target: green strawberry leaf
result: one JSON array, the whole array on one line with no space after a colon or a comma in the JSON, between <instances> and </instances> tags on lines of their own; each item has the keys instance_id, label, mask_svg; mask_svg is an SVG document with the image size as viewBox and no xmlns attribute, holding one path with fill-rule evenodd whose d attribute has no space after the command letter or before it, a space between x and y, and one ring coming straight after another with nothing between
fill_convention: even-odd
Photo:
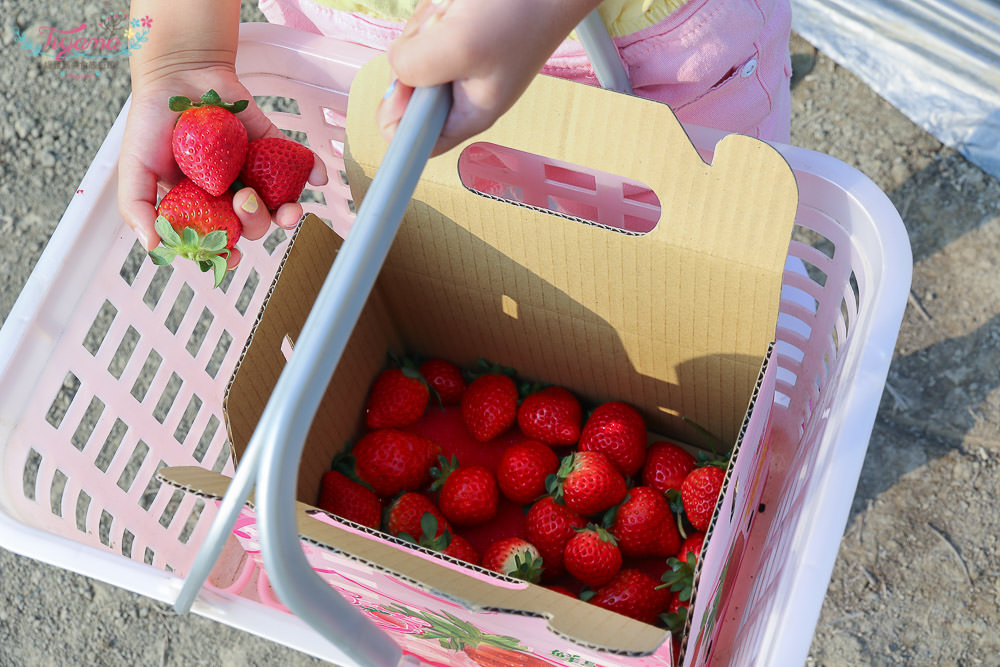
<instances>
[{"instance_id":1,"label":"green strawberry leaf","mask_svg":"<svg viewBox=\"0 0 1000 667\"><path fill-rule=\"evenodd\" d=\"M185 227L182 234L182 239L184 244L191 247L199 245L198 233L191 227Z\"/></svg>"},{"instance_id":2,"label":"green strawberry leaf","mask_svg":"<svg viewBox=\"0 0 1000 667\"><path fill-rule=\"evenodd\" d=\"M150 251L149 250L149 255L154 264L159 266L163 266L171 264L177 253L167 247L159 246Z\"/></svg>"},{"instance_id":3,"label":"green strawberry leaf","mask_svg":"<svg viewBox=\"0 0 1000 667\"><path fill-rule=\"evenodd\" d=\"M207 252L220 252L226 249L228 242L228 236L226 232L221 230L215 230L206 235L201 242L201 248Z\"/></svg>"},{"instance_id":4,"label":"green strawberry leaf","mask_svg":"<svg viewBox=\"0 0 1000 667\"><path fill-rule=\"evenodd\" d=\"M208 91L201 96L201 103L206 106L210 105L219 106L222 102L220 95L213 89L209 89Z\"/></svg>"},{"instance_id":5,"label":"green strawberry leaf","mask_svg":"<svg viewBox=\"0 0 1000 667\"><path fill-rule=\"evenodd\" d=\"M218 288L222 283L225 278L227 270L227 263L225 258L217 255L210 260L214 274L214 287Z\"/></svg>"},{"instance_id":6,"label":"green strawberry leaf","mask_svg":"<svg viewBox=\"0 0 1000 667\"><path fill-rule=\"evenodd\" d=\"M194 104L191 99L185 96L171 96L168 101L168 106L171 111L182 112L192 107Z\"/></svg>"},{"instance_id":7,"label":"green strawberry leaf","mask_svg":"<svg viewBox=\"0 0 1000 667\"><path fill-rule=\"evenodd\" d=\"M181 245L181 238L177 233L168 219L162 216L158 216L154 223L155 230L165 245L169 247L175 247Z\"/></svg>"}]
</instances>

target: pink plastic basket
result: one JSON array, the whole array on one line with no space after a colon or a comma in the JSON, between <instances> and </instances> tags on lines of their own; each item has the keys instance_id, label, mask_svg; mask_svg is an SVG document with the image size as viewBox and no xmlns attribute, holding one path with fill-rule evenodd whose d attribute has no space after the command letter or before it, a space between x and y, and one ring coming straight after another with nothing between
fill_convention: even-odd
<instances>
[{"instance_id":1,"label":"pink plastic basket","mask_svg":"<svg viewBox=\"0 0 1000 667\"><path fill-rule=\"evenodd\" d=\"M215 513L215 506L160 485L154 474L165 465L197 465L233 474L221 409L223 392L278 268L287 239L279 230L262 242L240 244L245 259L220 290L208 290L208 278L191 266L153 267L118 214L114 179L127 106L114 125L0 332L0 546L163 601L172 602ZM866 177L833 158L790 146L777 146L793 167L801 190L797 224L822 239L813 246L794 240L789 251L809 271L787 270L777 334L778 394L773 414L776 432L764 498L767 518L748 547L763 564L743 593L749 601L740 617L723 619L725 643L714 651L717 664L793 664L805 661L848 514L852 487L858 479L906 301L912 263L905 229L889 201ZM310 145L328 164L330 183L308 194L306 207L344 236L354 216L342 160L347 91L356 70L375 53L360 47L263 23L242 25L238 67L241 78L262 105L284 109L270 114L276 124ZM350 662L345 655L281 606L270 594L266 578L233 542L193 610L225 623L340 664ZM531 196L549 202L566 198L567 183L545 178L547 194L534 178ZM691 139L708 160L720 132L689 127ZM629 198L621 215L642 218L650 206ZM497 171L484 170L481 177L495 179Z\"/></svg>"}]
</instances>

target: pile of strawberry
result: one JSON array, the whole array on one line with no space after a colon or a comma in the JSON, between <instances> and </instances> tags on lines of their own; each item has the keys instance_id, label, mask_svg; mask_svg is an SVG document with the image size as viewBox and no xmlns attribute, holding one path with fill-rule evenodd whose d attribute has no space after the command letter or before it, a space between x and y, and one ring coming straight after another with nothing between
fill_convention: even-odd
<instances>
[{"instance_id":1,"label":"pile of strawberry","mask_svg":"<svg viewBox=\"0 0 1000 667\"><path fill-rule=\"evenodd\" d=\"M644 419L634 407L619 401L606 402L586 412L575 394L560 386L519 386L512 371L482 363L475 372L466 372L447 360L401 361L391 356L393 363L376 377L367 399L364 435L334 461L333 470L324 474L318 507L342 518L502 574L528 580L650 624L661 623L677 632L684 624L695 564L724 481L723 461L701 461L681 446L663 439L650 443Z\"/></svg>"},{"instance_id":2,"label":"pile of strawberry","mask_svg":"<svg viewBox=\"0 0 1000 667\"><path fill-rule=\"evenodd\" d=\"M299 200L313 165L313 154L308 148L290 139L279 137L266 137L249 141L245 127L236 115L248 107L248 99L226 104L214 90L209 90L196 102L182 96L171 97L168 102L169 108L180 113L172 132L171 142L174 159L184 177L158 202L155 228L163 244L150 252L151 259L158 265L170 264L178 255L195 261L203 271L213 271L216 288L221 284L227 269L227 260L242 233L242 224L233 207L233 194L244 186L252 187L272 213L283 204Z\"/></svg>"}]
</instances>

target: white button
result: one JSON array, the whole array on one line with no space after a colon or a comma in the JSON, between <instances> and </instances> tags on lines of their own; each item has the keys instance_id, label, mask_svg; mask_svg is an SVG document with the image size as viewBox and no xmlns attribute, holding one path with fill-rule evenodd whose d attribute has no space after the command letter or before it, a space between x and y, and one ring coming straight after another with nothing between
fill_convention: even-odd
<instances>
[{"instance_id":1,"label":"white button","mask_svg":"<svg viewBox=\"0 0 1000 667\"><path fill-rule=\"evenodd\" d=\"M748 77L754 74L757 68L758 63L756 58L752 58L744 64L741 70L741 76L744 78Z\"/></svg>"}]
</instances>

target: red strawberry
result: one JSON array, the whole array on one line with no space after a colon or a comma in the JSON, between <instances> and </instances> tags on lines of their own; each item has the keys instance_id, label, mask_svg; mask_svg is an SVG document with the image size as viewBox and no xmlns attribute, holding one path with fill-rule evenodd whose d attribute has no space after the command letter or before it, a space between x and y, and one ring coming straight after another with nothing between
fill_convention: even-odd
<instances>
[{"instance_id":1,"label":"red strawberry","mask_svg":"<svg viewBox=\"0 0 1000 667\"><path fill-rule=\"evenodd\" d=\"M534 583L540 580L543 567L543 560L539 551L533 544L523 539L514 537L500 540L492 544L482 556L481 565L486 569Z\"/></svg>"},{"instance_id":2,"label":"red strawberry","mask_svg":"<svg viewBox=\"0 0 1000 667\"><path fill-rule=\"evenodd\" d=\"M725 470L713 465L707 465L696 469L687 475L681 487L681 498L686 516L691 524L697 530L703 532L707 531L711 519L725 479Z\"/></svg>"},{"instance_id":3,"label":"red strawberry","mask_svg":"<svg viewBox=\"0 0 1000 667\"><path fill-rule=\"evenodd\" d=\"M668 441L659 441L650 445L647 451L645 462L642 469L642 484L656 489L662 493L666 493L670 489L680 490L683 480L696 466L695 457L690 453L676 444Z\"/></svg>"},{"instance_id":4,"label":"red strawberry","mask_svg":"<svg viewBox=\"0 0 1000 667\"><path fill-rule=\"evenodd\" d=\"M410 425L418 421L424 413L429 400L429 389L417 372L405 366L401 368L392 368L384 370L376 377L369 394L365 411L365 422L369 429L390 428L398 428Z\"/></svg>"},{"instance_id":5,"label":"red strawberry","mask_svg":"<svg viewBox=\"0 0 1000 667\"><path fill-rule=\"evenodd\" d=\"M491 544L499 539L510 537L527 538L526 525L526 515L521 505L514 503L502 495L499 500L496 515L489 521L479 525L463 527L461 533L479 553L484 552Z\"/></svg>"},{"instance_id":6,"label":"red strawberry","mask_svg":"<svg viewBox=\"0 0 1000 667\"><path fill-rule=\"evenodd\" d=\"M273 212L283 204L298 201L306 183L314 162L312 150L295 141L282 137L265 137L249 142L246 158L238 175L243 184L253 188L261 198L268 209Z\"/></svg>"},{"instance_id":7,"label":"red strawberry","mask_svg":"<svg viewBox=\"0 0 1000 667\"><path fill-rule=\"evenodd\" d=\"M479 442L486 442L508 430L516 422L518 396L517 387L510 377L501 373L490 373L479 377L471 382L462 396L461 405L463 420L470 434Z\"/></svg>"},{"instance_id":8,"label":"red strawberry","mask_svg":"<svg viewBox=\"0 0 1000 667\"><path fill-rule=\"evenodd\" d=\"M666 626L676 638L682 633L686 621L689 604L689 600L682 601L679 594L673 594L667 607L661 615L661 619ZM675 655L679 650L679 646L675 648Z\"/></svg>"},{"instance_id":9,"label":"red strawberry","mask_svg":"<svg viewBox=\"0 0 1000 667\"><path fill-rule=\"evenodd\" d=\"M438 506L451 523L458 526L468 526L485 523L496 515L499 498L499 494L495 476L483 466L460 466L455 458L450 461L442 456L439 466L430 472L435 479L430 490L439 492Z\"/></svg>"},{"instance_id":10,"label":"red strawberry","mask_svg":"<svg viewBox=\"0 0 1000 667\"><path fill-rule=\"evenodd\" d=\"M558 446L575 444L580 437L582 416L582 409L576 397L565 388L552 386L527 396L522 401L517 414L517 423L521 430L527 437L549 444Z\"/></svg>"},{"instance_id":11,"label":"red strawberry","mask_svg":"<svg viewBox=\"0 0 1000 667\"><path fill-rule=\"evenodd\" d=\"M440 447L428 439L396 429L381 429L367 433L359 440L351 451L358 479L366 484L380 497L391 497L401 492L421 489L431 482L430 471L440 452Z\"/></svg>"},{"instance_id":12,"label":"red strawberry","mask_svg":"<svg viewBox=\"0 0 1000 667\"><path fill-rule=\"evenodd\" d=\"M451 528L447 520L437 507L427 496L416 492L405 492L391 502L386 509L383 526L384 532L397 537L408 535L414 543L423 537L435 538L443 534L446 530L451 532ZM431 518L426 520L425 515Z\"/></svg>"},{"instance_id":13,"label":"red strawberry","mask_svg":"<svg viewBox=\"0 0 1000 667\"><path fill-rule=\"evenodd\" d=\"M239 174L248 152L248 139L246 129L240 120L234 115L247 107L249 100L242 100L232 103L224 103L214 90L208 90L197 103L184 96L171 97L168 104L171 110L181 112L172 132L172 149L174 158L182 173L212 195L219 196L227 190Z\"/></svg>"},{"instance_id":14,"label":"red strawberry","mask_svg":"<svg viewBox=\"0 0 1000 667\"><path fill-rule=\"evenodd\" d=\"M556 577L564 571L563 556L566 544L573 536L577 528L583 528L586 524L586 520L565 506L557 503L552 497L546 496L534 503L529 510L526 519L526 533L529 541L537 547L543 558L546 565L546 577Z\"/></svg>"},{"instance_id":15,"label":"red strawberry","mask_svg":"<svg viewBox=\"0 0 1000 667\"><path fill-rule=\"evenodd\" d=\"M564 553L564 566L567 572L585 585L597 588L609 582L620 571L622 564L622 554L614 537L603 528L591 524L576 533L565 546Z\"/></svg>"},{"instance_id":16,"label":"red strawberry","mask_svg":"<svg viewBox=\"0 0 1000 667\"><path fill-rule=\"evenodd\" d=\"M696 562L700 556L702 548L704 542L705 534L701 532L697 532L688 536L682 544L680 549L677 554L677 559L681 561L687 562L689 554L694 556Z\"/></svg>"},{"instance_id":17,"label":"red strawberry","mask_svg":"<svg viewBox=\"0 0 1000 667\"><path fill-rule=\"evenodd\" d=\"M576 513L586 516L602 512L621 502L626 494L627 488L625 479L606 455L598 451L578 451L564 457L555 476L549 479L548 484L549 493Z\"/></svg>"},{"instance_id":18,"label":"red strawberry","mask_svg":"<svg viewBox=\"0 0 1000 667\"><path fill-rule=\"evenodd\" d=\"M547 477L556 472L559 466L559 458L549 447L535 440L527 440L509 447L503 452L496 473L498 485L502 493L509 499L522 505L531 503L545 494Z\"/></svg>"},{"instance_id":19,"label":"red strawberry","mask_svg":"<svg viewBox=\"0 0 1000 667\"><path fill-rule=\"evenodd\" d=\"M616 508L610 530L617 540L623 555L638 558L654 556L665 557L672 556L677 553L681 545L681 538L668 502L660 492L650 487L636 487L629 490L626 499Z\"/></svg>"},{"instance_id":20,"label":"red strawberry","mask_svg":"<svg viewBox=\"0 0 1000 667\"><path fill-rule=\"evenodd\" d=\"M697 561L700 555L700 539L693 539L690 549L682 549L681 558L672 557L667 559L668 570L662 574L660 587L671 592L675 597L674 601L687 605L690 601L693 590L694 575L697 567ZM668 623L677 621L668 619Z\"/></svg>"},{"instance_id":21,"label":"red strawberry","mask_svg":"<svg viewBox=\"0 0 1000 667\"><path fill-rule=\"evenodd\" d=\"M446 547L443 549L442 553L463 561L476 565L480 564L480 559L479 555L469 542L462 536L455 534L450 534L450 540Z\"/></svg>"},{"instance_id":22,"label":"red strawberry","mask_svg":"<svg viewBox=\"0 0 1000 667\"><path fill-rule=\"evenodd\" d=\"M232 195L228 193L218 196L213 196L185 177L167 193L158 204L155 228L163 244L148 253L155 265L168 265L178 256L195 261L203 271L213 270L216 287L221 283L227 269L226 260L242 233L242 224L232 207Z\"/></svg>"},{"instance_id":23,"label":"red strawberry","mask_svg":"<svg viewBox=\"0 0 1000 667\"><path fill-rule=\"evenodd\" d=\"M419 371L430 387L436 394L441 405L445 406L458 405L467 385L466 381L459 367L450 361L435 358L427 360L420 365Z\"/></svg>"},{"instance_id":24,"label":"red strawberry","mask_svg":"<svg viewBox=\"0 0 1000 667\"><path fill-rule=\"evenodd\" d=\"M670 601L671 593L665 589L658 589L659 582L638 570L632 569L623 569L608 583L598 589L588 600L591 603L637 620L651 624L656 622L660 613L665 610Z\"/></svg>"},{"instance_id":25,"label":"red strawberry","mask_svg":"<svg viewBox=\"0 0 1000 667\"><path fill-rule=\"evenodd\" d=\"M379 499L369 488L352 480L340 472L331 470L322 476L320 496L317 507L340 517L371 528L378 529L381 523L382 508Z\"/></svg>"},{"instance_id":26,"label":"red strawberry","mask_svg":"<svg viewBox=\"0 0 1000 667\"><path fill-rule=\"evenodd\" d=\"M597 407L584 424L578 444L579 451L598 451L607 455L617 469L625 476L634 476L641 468L645 459L647 437L645 421L633 407L621 402L608 402Z\"/></svg>"}]
</instances>

